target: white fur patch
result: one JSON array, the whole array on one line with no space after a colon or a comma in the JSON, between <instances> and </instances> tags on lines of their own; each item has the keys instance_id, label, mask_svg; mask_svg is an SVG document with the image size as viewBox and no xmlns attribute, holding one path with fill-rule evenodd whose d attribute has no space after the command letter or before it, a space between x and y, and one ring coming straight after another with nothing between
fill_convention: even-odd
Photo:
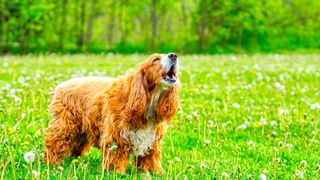
<instances>
[{"instance_id":1,"label":"white fur patch","mask_svg":"<svg viewBox=\"0 0 320 180\"><path fill-rule=\"evenodd\" d=\"M130 140L130 141L133 145L131 151L135 156L139 156L142 157L147 154L148 154L151 149L153 144L156 139L154 124L153 122L148 122L147 127L144 129L138 129L127 132L123 131L121 132L121 136L125 137L125 138Z\"/></svg>"}]
</instances>

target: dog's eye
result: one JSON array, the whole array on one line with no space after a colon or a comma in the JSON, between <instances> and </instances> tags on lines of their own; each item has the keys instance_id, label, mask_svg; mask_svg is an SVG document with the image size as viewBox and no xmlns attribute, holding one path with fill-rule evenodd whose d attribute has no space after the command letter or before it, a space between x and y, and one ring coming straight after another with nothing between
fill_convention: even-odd
<instances>
[{"instance_id":1,"label":"dog's eye","mask_svg":"<svg viewBox=\"0 0 320 180\"><path fill-rule=\"evenodd\" d=\"M156 58L152 60L154 61L152 62L160 61L160 58Z\"/></svg>"}]
</instances>

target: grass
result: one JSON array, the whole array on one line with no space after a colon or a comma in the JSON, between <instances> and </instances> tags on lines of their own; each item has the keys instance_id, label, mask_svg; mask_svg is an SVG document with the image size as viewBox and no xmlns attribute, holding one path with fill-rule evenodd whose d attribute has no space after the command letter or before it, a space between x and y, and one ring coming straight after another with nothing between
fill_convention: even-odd
<instances>
[{"instance_id":1,"label":"grass","mask_svg":"<svg viewBox=\"0 0 320 180\"><path fill-rule=\"evenodd\" d=\"M37 56L29 55L27 56L0 56L0 179L102 179L118 179L122 178L131 179L150 178L157 179L259 179L261 174L265 174L268 179L296 179L300 178L313 179L320 178L320 123L320 55L285 55L223 56L181 56L181 71L182 91L180 97L181 107L164 139L162 164L167 173L163 176L139 172L130 164L125 176L119 175L111 172L103 172L101 166L101 151L93 148L89 154L78 159L70 158L65 160L61 166L47 166L42 159L42 152L44 148L44 132L51 119L47 109L50 99L50 93L57 84L72 77L96 75L119 76L147 57L138 55L125 56L117 55L81 55L63 56L55 55ZM25 162L24 155L31 151L35 153L35 160L30 163Z\"/></svg>"}]
</instances>

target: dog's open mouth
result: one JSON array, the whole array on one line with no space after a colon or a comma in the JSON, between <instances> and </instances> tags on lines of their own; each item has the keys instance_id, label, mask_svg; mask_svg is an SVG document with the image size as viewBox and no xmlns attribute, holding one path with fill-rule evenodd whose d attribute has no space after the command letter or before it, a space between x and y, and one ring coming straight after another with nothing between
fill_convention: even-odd
<instances>
[{"instance_id":1,"label":"dog's open mouth","mask_svg":"<svg viewBox=\"0 0 320 180\"><path fill-rule=\"evenodd\" d=\"M172 65L167 73L163 74L162 77L164 80L170 83L175 83L177 79L176 75L174 71L175 69L175 65Z\"/></svg>"}]
</instances>

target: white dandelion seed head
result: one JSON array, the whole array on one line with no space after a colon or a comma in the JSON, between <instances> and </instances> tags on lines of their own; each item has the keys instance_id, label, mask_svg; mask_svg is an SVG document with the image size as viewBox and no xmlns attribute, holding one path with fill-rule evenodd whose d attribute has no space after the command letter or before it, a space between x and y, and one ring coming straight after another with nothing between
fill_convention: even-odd
<instances>
[{"instance_id":1,"label":"white dandelion seed head","mask_svg":"<svg viewBox=\"0 0 320 180\"><path fill-rule=\"evenodd\" d=\"M39 172L35 170L32 170L32 175L37 178L39 176Z\"/></svg>"},{"instance_id":2,"label":"white dandelion seed head","mask_svg":"<svg viewBox=\"0 0 320 180\"><path fill-rule=\"evenodd\" d=\"M267 178L268 177L264 174L260 174L260 175L259 179L262 180L266 180Z\"/></svg>"},{"instance_id":3,"label":"white dandelion seed head","mask_svg":"<svg viewBox=\"0 0 320 180\"><path fill-rule=\"evenodd\" d=\"M310 105L310 109L314 110L319 109L320 109L320 104L319 103L315 103Z\"/></svg>"},{"instance_id":4,"label":"white dandelion seed head","mask_svg":"<svg viewBox=\"0 0 320 180\"><path fill-rule=\"evenodd\" d=\"M240 104L236 103L234 103L233 102L232 107L238 109L240 108Z\"/></svg>"},{"instance_id":5,"label":"white dandelion seed head","mask_svg":"<svg viewBox=\"0 0 320 180\"><path fill-rule=\"evenodd\" d=\"M262 125L266 125L267 123L266 119L264 118L260 118L260 122Z\"/></svg>"},{"instance_id":6,"label":"white dandelion seed head","mask_svg":"<svg viewBox=\"0 0 320 180\"><path fill-rule=\"evenodd\" d=\"M293 145L291 144L286 144L286 147L291 149L292 147L293 149Z\"/></svg>"},{"instance_id":7,"label":"white dandelion seed head","mask_svg":"<svg viewBox=\"0 0 320 180\"><path fill-rule=\"evenodd\" d=\"M222 172L221 176L222 174L222 177L229 177L229 174L226 172Z\"/></svg>"},{"instance_id":8,"label":"white dandelion seed head","mask_svg":"<svg viewBox=\"0 0 320 180\"><path fill-rule=\"evenodd\" d=\"M254 144L253 140L251 140L246 143L250 146L254 145Z\"/></svg>"},{"instance_id":9,"label":"white dandelion seed head","mask_svg":"<svg viewBox=\"0 0 320 180\"><path fill-rule=\"evenodd\" d=\"M35 153L33 151L29 151L31 152L26 152L28 153L24 154L24 158L27 163L32 163L35 159Z\"/></svg>"},{"instance_id":10,"label":"white dandelion seed head","mask_svg":"<svg viewBox=\"0 0 320 180\"><path fill-rule=\"evenodd\" d=\"M208 166L204 163L201 163L200 166L201 169L206 169L207 167Z\"/></svg>"},{"instance_id":11,"label":"white dandelion seed head","mask_svg":"<svg viewBox=\"0 0 320 180\"><path fill-rule=\"evenodd\" d=\"M230 123L231 125L231 121L229 121L224 123L223 122L222 127L225 127L229 125Z\"/></svg>"},{"instance_id":12,"label":"white dandelion seed head","mask_svg":"<svg viewBox=\"0 0 320 180\"><path fill-rule=\"evenodd\" d=\"M192 119L192 115L189 114L185 117L188 119Z\"/></svg>"},{"instance_id":13,"label":"white dandelion seed head","mask_svg":"<svg viewBox=\"0 0 320 180\"><path fill-rule=\"evenodd\" d=\"M307 166L307 161L305 160L301 160L301 163L300 161L301 165L306 166Z\"/></svg>"},{"instance_id":14,"label":"white dandelion seed head","mask_svg":"<svg viewBox=\"0 0 320 180\"><path fill-rule=\"evenodd\" d=\"M235 129L239 130L242 130L247 129L247 125L245 123L240 125Z\"/></svg>"},{"instance_id":15,"label":"white dandelion seed head","mask_svg":"<svg viewBox=\"0 0 320 180\"><path fill-rule=\"evenodd\" d=\"M203 146L209 146L207 145L211 144L211 140L207 139L208 140L204 140L204 142Z\"/></svg>"},{"instance_id":16,"label":"white dandelion seed head","mask_svg":"<svg viewBox=\"0 0 320 180\"><path fill-rule=\"evenodd\" d=\"M302 174L300 170L297 170L296 172L296 176L300 176Z\"/></svg>"},{"instance_id":17,"label":"white dandelion seed head","mask_svg":"<svg viewBox=\"0 0 320 180\"><path fill-rule=\"evenodd\" d=\"M22 119L25 119L26 117L26 113L22 113L21 116Z\"/></svg>"},{"instance_id":18,"label":"white dandelion seed head","mask_svg":"<svg viewBox=\"0 0 320 180\"><path fill-rule=\"evenodd\" d=\"M272 120L270 123L271 126L274 127L278 124L277 123L275 120Z\"/></svg>"},{"instance_id":19,"label":"white dandelion seed head","mask_svg":"<svg viewBox=\"0 0 320 180\"><path fill-rule=\"evenodd\" d=\"M182 161L179 157L175 157L174 160L175 163L178 163Z\"/></svg>"},{"instance_id":20,"label":"white dandelion seed head","mask_svg":"<svg viewBox=\"0 0 320 180\"><path fill-rule=\"evenodd\" d=\"M287 109L279 109L278 111L280 115L287 115L289 112L289 110Z\"/></svg>"}]
</instances>

